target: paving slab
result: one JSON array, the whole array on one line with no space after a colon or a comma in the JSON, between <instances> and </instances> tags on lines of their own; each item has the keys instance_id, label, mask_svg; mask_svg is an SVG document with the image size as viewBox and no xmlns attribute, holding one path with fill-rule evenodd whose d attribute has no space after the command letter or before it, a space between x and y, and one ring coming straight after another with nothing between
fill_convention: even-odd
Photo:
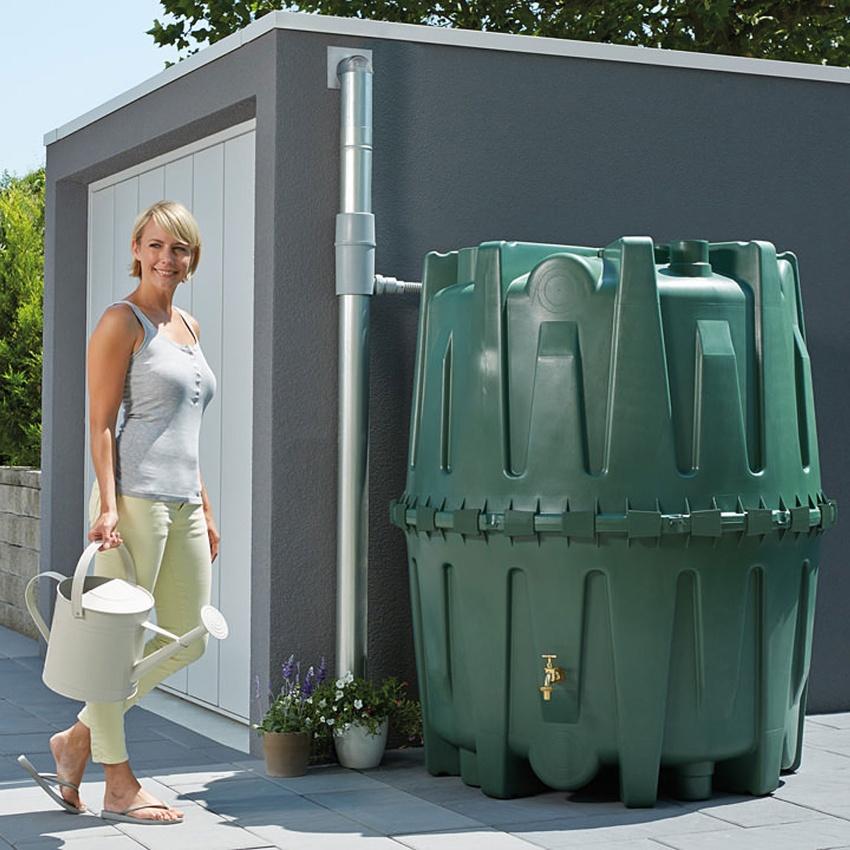
<instances>
[{"instance_id":1,"label":"paving slab","mask_svg":"<svg viewBox=\"0 0 850 850\"><path fill-rule=\"evenodd\" d=\"M846 808L850 799L850 777L843 772L804 776L799 775L784 777L782 785L772 794L774 798L806 807L825 814L833 814L835 810Z\"/></svg>"},{"instance_id":2,"label":"paving slab","mask_svg":"<svg viewBox=\"0 0 850 850\"><path fill-rule=\"evenodd\" d=\"M19 656L14 658L15 663L27 669L37 672L40 678L43 668L44 659L40 655L34 654L35 655ZM0 657L4 657L1 652Z\"/></svg>"},{"instance_id":3,"label":"paving slab","mask_svg":"<svg viewBox=\"0 0 850 850\"><path fill-rule=\"evenodd\" d=\"M296 793L305 795L317 793L340 791L373 791L387 789L385 784L361 772L348 770L337 766L323 766L310 769L306 775L299 777L270 777L271 781L280 786Z\"/></svg>"},{"instance_id":4,"label":"paving slab","mask_svg":"<svg viewBox=\"0 0 850 850\"><path fill-rule=\"evenodd\" d=\"M504 827L509 832L526 841L549 848L574 848L591 847L612 842L635 841L657 837L661 841L666 834L691 834L727 830L729 825L700 813L679 809L673 814L666 810L648 809L624 809L617 816L603 815L544 821Z\"/></svg>"},{"instance_id":5,"label":"paving slab","mask_svg":"<svg viewBox=\"0 0 850 850\"><path fill-rule=\"evenodd\" d=\"M452 829L465 829L481 827L482 823L394 788L374 790L335 791L311 794L308 799L358 822L371 829L384 834L416 833Z\"/></svg>"},{"instance_id":6,"label":"paving slab","mask_svg":"<svg viewBox=\"0 0 850 850\"><path fill-rule=\"evenodd\" d=\"M606 840L590 845L577 845L590 847L594 850L663 850L670 850L669 845L665 845L652 839L640 838L635 839L631 839L611 841ZM551 843L548 839L544 838L535 846L555 850L559 850L566 845L556 843Z\"/></svg>"},{"instance_id":7,"label":"paving slab","mask_svg":"<svg viewBox=\"0 0 850 850\"><path fill-rule=\"evenodd\" d=\"M801 823L785 824L744 829L727 830L688 835L667 834L658 839L676 850L768 850L821 850L835 847L850 841L850 823L836 818L824 818Z\"/></svg>"},{"instance_id":8,"label":"paving slab","mask_svg":"<svg viewBox=\"0 0 850 850\"><path fill-rule=\"evenodd\" d=\"M157 771L146 771L150 775L155 775L158 781L173 788L179 788L183 786L196 786L205 785L221 779L255 779L257 774L233 764L217 764L205 767L200 770L181 770L165 769Z\"/></svg>"},{"instance_id":9,"label":"paving slab","mask_svg":"<svg viewBox=\"0 0 850 850\"><path fill-rule=\"evenodd\" d=\"M0 658L21 658L39 656L39 648L38 641L20 634L12 630L1 626L2 632L0 636Z\"/></svg>"},{"instance_id":10,"label":"paving slab","mask_svg":"<svg viewBox=\"0 0 850 850\"><path fill-rule=\"evenodd\" d=\"M850 745L850 728L846 727L838 727L809 725L804 732L804 741L807 746L827 747L844 746Z\"/></svg>"},{"instance_id":11,"label":"paving slab","mask_svg":"<svg viewBox=\"0 0 850 850\"><path fill-rule=\"evenodd\" d=\"M825 725L834 728L839 728L850 729L850 713L845 712L843 713L835 713L814 715L810 715L806 720L806 724Z\"/></svg>"},{"instance_id":12,"label":"paving slab","mask_svg":"<svg viewBox=\"0 0 850 850\"><path fill-rule=\"evenodd\" d=\"M0 816L0 837L16 846L19 842L47 837L63 840L73 838L114 835L114 828L92 813L76 815L70 814L61 809L41 792L39 798L30 798L23 811L6 812ZM3 797L9 792L3 791Z\"/></svg>"},{"instance_id":13,"label":"paving slab","mask_svg":"<svg viewBox=\"0 0 850 850\"><path fill-rule=\"evenodd\" d=\"M394 837L398 843L413 850L533 850L539 846L512 835L490 829L480 829L476 830L414 834L407 834Z\"/></svg>"},{"instance_id":14,"label":"paving slab","mask_svg":"<svg viewBox=\"0 0 850 850\"><path fill-rule=\"evenodd\" d=\"M17 756L22 753L26 754L37 753L49 754L49 735L39 731L30 733L14 734L8 734L0 733L0 755Z\"/></svg>"},{"instance_id":15,"label":"paving slab","mask_svg":"<svg viewBox=\"0 0 850 850\"><path fill-rule=\"evenodd\" d=\"M4 787L8 784L17 784L25 775L16 761L16 757L9 755L0 756L0 788ZM33 785L32 780L29 780L28 784Z\"/></svg>"},{"instance_id":16,"label":"paving slab","mask_svg":"<svg viewBox=\"0 0 850 850\"><path fill-rule=\"evenodd\" d=\"M402 850L403 845L392 839L332 812L325 812L318 818L293 816L291 812L284 817L275 818L272 814L261 815L256 813L248 819L239 819L238 823L251 834L276 846L288 850L380 850Z\"/></svg>"},{"instance_id":17,"label":"paving slab","mask_svg":"<svg viewBox=\"0 0 850 850\"><path fill-rule=\"evenodd\" d=\"M54 729L54 724L49 721L39 717L34 713L23 708L5 699L0 699L0 728L4 734L48 733Z\"/></svg>"},{"instance_id":18,"label":"paving slab","mask_svg":"<svg viewBox=\"0 0 850 850\"><path fill-rule=\"evenodd\" d=\"M250 780L221 780L195 788L184 785L176 789L169 789L179 801L190 801L221 814L238 816L239 807L253 807L257 809L278 808L285 798L303 799L295 793L257 776Z\"/></svg>"},{"instance_id":19,"label":"paving slab","mask_svg":"<svg viewBox=\"0 0 850 850\"><path fill-rule=\"evenodd\" d=\"M772 797L737 799L732 802L724 803L712 800L710 805L705 805L699 810L707 815L720 821L747 828L777 824L798 822L822 818L822 813L803 806Z\"/></svg>"},{"instance_id":20,"label":"paving slab","mask_svg":"<svg viewBox=\"0 0 850 850\"><path fill-rule=\"evenodd\" d=\"M203 747L191 747L192 751L202 755L206 759L212 759L213 762L221 762L232 761L236 758L241 758L245 756L244 752L220 743L211 741L207 738L207 745Z\"/></svg>"},{"instance_id":21,"label":"paving slab","mask_svg":"<svg viewBox=\"0 0 850 850\"><path fill-rule=\"evenodd\" d=\"M114 834L93 836L83 835L63 838L60 844L56 838L47 836L19 842L15 845L15 850L69 850L141 850L142 846L130 837L122 834L115 830ZM3 850L4 845L0 844L0 850Z\"/></svg>"},{"instance_id":22,"label":"paving slab","mask_svg":"<svg viewBox=\"0 0 850 850\"><path fill-rule=\"evenodd\" d=\"M245 824L260 824L267 821L274 824L301 823L308 824L312 827L320 826L325 819L333 819L333 811L309 798L290 793L264 794L253 798L237 796L228 798L218 797L207 803L216 813ZM346 826L355 827L359 824L355 818L344 816Z\"/></svg>"},{"instance_id":23,"label":"paving slab","mask_svg":"<svg viewBox=\"0 0 850 850\"><path fill-rule=\"evenodd\" d=\"M850 770L850 754L836 753L829 750L806 745L803 752L802 764L796 773L803 776L841 770Z\"/></svg>"},{"instance_id":24,"label":"paving slab","mask_svg":"<svg viewBox=\"0 0 850 850\"><path fill-rule=\"evenodd\" d=\"M520 806L535 798L527 797L521 800L493 800L483 795L480 788L468 786L458 777L432 777L420 770L413 775L414 771L405 772L412 774L400 782L400 777L394 775L392 783L387 782L390 786L440 805L457 805L462 807L464 803L474 803L483 801L501 811L506 811L499 804L517 802ZM565 816L563 806L560 810L561 816ZM559 804L563 804L562 794Z\"/></svg>"}]
</instances>

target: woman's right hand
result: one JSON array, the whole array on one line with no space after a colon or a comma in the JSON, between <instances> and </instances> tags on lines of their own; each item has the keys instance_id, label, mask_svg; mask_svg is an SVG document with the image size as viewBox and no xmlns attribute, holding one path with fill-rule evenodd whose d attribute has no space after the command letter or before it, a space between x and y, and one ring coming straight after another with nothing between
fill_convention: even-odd
<instances>
[{"instance_id":1,"label":"woman's right hand","mask_svg":"<svg viewBox=\"0 0 850 850\"><path fill-rule=\"evenodd\" d=\"M104 542L98 551L102 551L119 546L123 543L120 533L115 530L119 518L117 512L113 511L103 511L99 516L89 531L88 536L88 540L92 542L99 539Z\"/></svg>"}]
</instances>

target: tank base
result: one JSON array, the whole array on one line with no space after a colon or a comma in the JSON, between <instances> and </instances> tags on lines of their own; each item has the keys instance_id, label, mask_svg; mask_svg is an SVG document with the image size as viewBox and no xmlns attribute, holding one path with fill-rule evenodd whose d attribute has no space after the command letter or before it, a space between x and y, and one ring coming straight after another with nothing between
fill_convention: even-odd
<instances>
[{"instance_id":1,"label":"tank base","mask_svg":"<svg viewBox=\"0 0 850 850\"><path fill-rule=\"evenodd\" d=\"M435 776L450 775L458 775L460 768L459 748L437 734L425 723L424 737L426 768L430 774Z\"/></svg>"},{"instance_id":2,"label":"tank base","mask_svg":"<svg viewBox=\"0 0 850 850\"><path fill-rule=\"evenodd\" d=\"M709 799L712 794L712 782L714 770L714 762L707 761L693 763L674 768L671 776L672 781L671 794L678 799L688 801L695 801Z\"/></svg>"},{"instance_id":3,"label":"tank base","mask_svg":"<svg viewBox=\"0 0 850 850\"><path fill-rule=\"evenodd\" d=\"M477 761L474 753L468 750L460 749L460 773L462 781L467 785L473 787L480 787L481 783L479 778Z\"/></svg>"}]
</instances>

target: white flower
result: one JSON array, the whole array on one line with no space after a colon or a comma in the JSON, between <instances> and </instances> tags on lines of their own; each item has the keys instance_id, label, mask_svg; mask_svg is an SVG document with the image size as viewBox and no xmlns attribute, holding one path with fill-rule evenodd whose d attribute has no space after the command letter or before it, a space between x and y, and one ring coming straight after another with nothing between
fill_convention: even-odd
<instances>
[{"instance_id":1,"label":"white flower","mask_svg":"<svg viewBox=\"0 0 850 850\"><path fill-rule=\"evenodd\" d=\"M334 718L329 718L327 721L327 725L332 726L333 726L335 722Z\"/></svg>"},{"instance_id":2,"label":"white flower","mask_svg":"<svg viewBox=\"0 0 850 850\"><path fill-rule=\"evenodd\" d=\"M364 713L363 711L362 716L364 719L368 718L368 715L365 711Z\"/></svg>"},{"instance_id":3,"label":"white flower","mask_svg":"<svg viewBox=\"0 0 850 850\"><path fill-rule=\"evenodd\" d=\"M320 708L324 708L326 705L326 701L327 700L323 699L319 701L319 706Z\"/></svg>"},{"instance_id":4,"label":"white flower","mask_svg":"<svg viewBox=\"0 0 850 850\"><path fill-rule=\"evenodd\" d=\"M354 708L358 710L362 709L363 705L363 704L362 700L358 699L357 698L354 702Z\"/></svg>"},{"instance_id":5,"label":"white flower","mask_svg":"<svg viewBox=\"0 0 850 850\"><path fill-rule=\"evenodd\" d=\"M353 682L354 678L353 673L349 671L345 675L344 680L346 684L349 684Z\"/></svg>"},{"instance_id":6,"label":"white flower","mask_svg":"<svg viewBox=\"0 0 850 850\"><path fill-rule=\"evenodd\" d=\"M325 723L326 721L326 719L324 715L321 715L319 719L321 723Z\"/></svg>"},{"instance_id":7,"label":"white flower","mask_svg":"<svg viewBox=\"0 0 850 850\"><path fill-rule=\"evenodd\" d=\"M337 689L342 689L345 685L345 680L341 678L336 680L335 684Z\"/></svg>"},{"instance_id":8,"label":"white flower","mask_svg":"<svg viewBox=\"0 0 850 850\"><path fill-rule=\"evenodd\" d=\"M335 700L337 701L343 698L344 695L342 690L337 690L335 694Z\"/></svg>"}]
</instances>

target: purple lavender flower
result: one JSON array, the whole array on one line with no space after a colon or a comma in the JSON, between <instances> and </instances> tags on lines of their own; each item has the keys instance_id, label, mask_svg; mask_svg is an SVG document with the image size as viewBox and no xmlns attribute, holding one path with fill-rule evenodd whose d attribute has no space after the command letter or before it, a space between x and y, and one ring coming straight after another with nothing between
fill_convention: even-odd
<instances>
[{"instance_id":1,"label":"purple lavender flower","mask_svg":"<svg viewBox=\"0 0 850 850\"><path fill-rule=\"evenodd\" d=\"M282 671L283 679L287 682L291 681L295 668L295 657L292 653L284 665L282 665Z\"/></svg>"},{"instance_id":2,"label":"purple lavender flower","mask_svg":"<svg viewBox=\"0 0 850 850\"><path fill-rule=\"evenodd\" d=\"M319 669L316 675L316 685L320 685L325 681L327 674L327 667L326 660L323 655L320 661Z\"/></svg>"},{"instance_id":3,"label":"purple lavender flower","mask_svg":"<svg viewBox=\"0 0 850 850\"><path fill-rule=\"evenodd\" d=\"M305 675L301 688L301 694L303 700L310 697L315 689L315 674L314 667L310 666Z\"/></svg>"}]
</instances>

